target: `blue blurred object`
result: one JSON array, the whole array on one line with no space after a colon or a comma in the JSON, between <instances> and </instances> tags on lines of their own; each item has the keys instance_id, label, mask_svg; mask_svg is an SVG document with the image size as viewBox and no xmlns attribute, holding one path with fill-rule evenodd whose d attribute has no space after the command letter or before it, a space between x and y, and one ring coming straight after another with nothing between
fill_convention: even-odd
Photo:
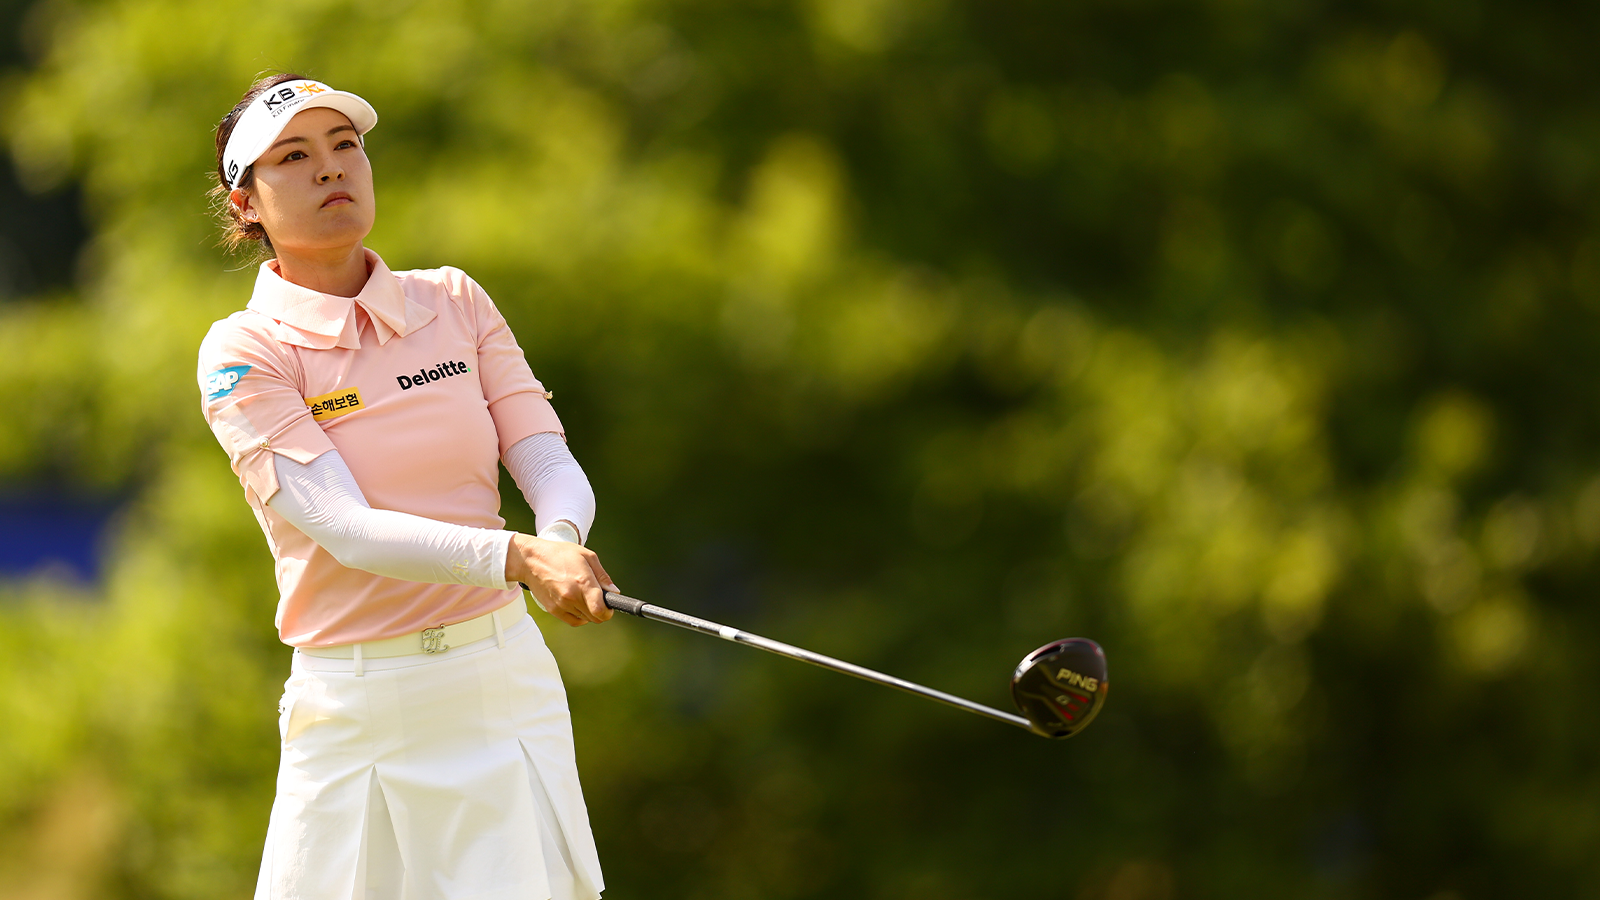
<instances>
[{"instance_id":1,"label":"blue blurred object","mask_svg":"<svg viewBox=\"0 0 1600 900\"><path fill-rule=\"evenodd\" d=\"M102 537L116 508L112 504L57 497L34 495L0 497L0 576L30 576L54 570L87 581L96 581L100 573Z\"/></svg>"}]
</instances>

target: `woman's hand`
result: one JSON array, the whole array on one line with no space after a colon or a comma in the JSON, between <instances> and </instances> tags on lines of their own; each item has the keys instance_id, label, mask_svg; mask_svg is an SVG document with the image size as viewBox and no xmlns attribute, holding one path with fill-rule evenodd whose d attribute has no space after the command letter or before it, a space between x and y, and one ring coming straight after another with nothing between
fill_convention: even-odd
<instances>
[{"instance_id":1,"label":"woman's hand","mask_svg":"<svg viewBox=\"0 0 1600 900\"><path fill-rule=\"evenodd\" d=\"M519 533L513 536L507 553L506 579L527 585L541 607L562 621L572 626L603 622L611 618L612 612L604 603L602 589L618 592L594 552L578 544L546 539Z\"/></svg>"}]
</instances>

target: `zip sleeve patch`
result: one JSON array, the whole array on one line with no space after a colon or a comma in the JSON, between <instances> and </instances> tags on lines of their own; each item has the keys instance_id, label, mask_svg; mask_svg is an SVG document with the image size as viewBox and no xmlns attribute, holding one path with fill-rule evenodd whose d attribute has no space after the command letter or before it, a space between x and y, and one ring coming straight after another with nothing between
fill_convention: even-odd
<instances>
[{"instance_id":1,"label":"zip sleeve patch","mask_svg":"<svg viewBox=\"0 0 1600 900\"><path fill-rule=\"evenodd\" d=\"M365 407L358 387L352 387L305 399L315 421L321 422L345 415Z\"/></svg>"}]
</instances>

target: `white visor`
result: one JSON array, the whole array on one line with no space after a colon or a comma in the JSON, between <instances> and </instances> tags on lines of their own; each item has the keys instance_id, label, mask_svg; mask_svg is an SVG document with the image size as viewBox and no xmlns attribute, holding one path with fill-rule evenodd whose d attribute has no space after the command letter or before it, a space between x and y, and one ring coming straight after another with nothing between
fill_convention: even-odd
<instances>
[{"instance_id":1,"label":"white visor","mask_svg":"<svg viewBox=\"0 0 1600 900\"><path fill-rule=\"evenodd\" d=\"M237 188L245 170L255 162L277 139L295 114L306 109L321 107L334 109L349 118L359 134L366 134L377 122L377 116L371 105L355 94L334 90L325 84L310 80L284 82L262 93L240 115L224 151L223 162L229 188Z\"/></svg>"}]
</instances>

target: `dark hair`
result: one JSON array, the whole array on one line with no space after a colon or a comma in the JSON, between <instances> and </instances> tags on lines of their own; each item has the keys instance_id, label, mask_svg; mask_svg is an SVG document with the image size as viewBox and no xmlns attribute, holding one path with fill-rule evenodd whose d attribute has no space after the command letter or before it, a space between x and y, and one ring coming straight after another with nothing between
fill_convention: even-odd
<instances>
[{"instance_id":1,"label":"dark hair","mask_svg":"<svg viewBox=\"0 0 1600 900\"><path fill-rule=\"evenodd\" d=\"M228 200L232 190L223 167L223 158L228 142L239 119L252 102L269 89L287 81L308 80L305 76L294 73L279 73L261 77L246 91L240 100L218 124L215 139L217 185L208 192L222 227L221 245L231 252L237 252L254 242L258 246L257 254L269 254L273 251L270 239L261 223L245 221ZM241 176L239 187L247 189L253 186L253 169L247 166Z\"/></svg>"}]
</instances>

